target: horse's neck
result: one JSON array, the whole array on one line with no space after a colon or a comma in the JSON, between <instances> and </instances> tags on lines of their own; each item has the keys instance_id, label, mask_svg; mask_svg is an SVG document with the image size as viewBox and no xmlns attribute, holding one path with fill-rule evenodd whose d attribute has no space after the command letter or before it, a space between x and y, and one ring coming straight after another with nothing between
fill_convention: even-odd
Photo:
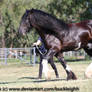
<instances>
[{"instance_id":1,"label":"horse's neck","mask_svg":"<svg viewBox=\"0 0 92 92\"><path fill-rule=\"evenodd\" d=\"M43 40L43 42L46 36L46 34L42 31L38 29L37 31L39 35Z\"/></svg>"},{"instance_id":2,"label":"horse's neck","mask_svg":"<svg viewBox=\"0 0 92 92\"><path fill-rule=\"evenodd\" d=\"M57 37L58 39L62 39L65 34L68 33L69 29L69 28L68 24L58 21L55 20L55 23L51 21L51 24L50 21L48 25L47 21L45 24L44 22L43 24L43 20L40 20L42 23L40 23L36 25L36 29L38 30L40 36L44 37L44 34L52 35Z\"/></svg>"}]
</instances>

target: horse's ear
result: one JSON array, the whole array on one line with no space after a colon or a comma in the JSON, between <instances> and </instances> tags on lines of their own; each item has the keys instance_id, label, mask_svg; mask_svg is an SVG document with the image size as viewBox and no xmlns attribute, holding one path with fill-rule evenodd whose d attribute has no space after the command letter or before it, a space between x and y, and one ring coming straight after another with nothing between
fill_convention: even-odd
<instances>
[{"instance_id":1,"label":"horse's ear","mask_svg":"<svg viewBox=\"0 0 92 92\"><path fill-rule=\"evenodd\" d=\"M26 10L27 15L28 14L32 14L34 11L33 7L32 9L28 10L27 8Z\"/></svg>"},{"instance_id":2,"label":"horse's ear","mask_svg":"<svg viewBox=\"0 0 92 92\"><path fill-rule=\"evenodd\" d=\"M34 11L33 7L30 12L33 13Z\"/></svg>"},{"instance_id":3,"label":"horse's ear","mask_svg":"<svg viewBox=\"0 0 92 92\"><path fill-rule=\"evenodd\" d=\"M26 13L30 12L28 11L30 10L26 9Z\"/></svg>"}]
</instances>

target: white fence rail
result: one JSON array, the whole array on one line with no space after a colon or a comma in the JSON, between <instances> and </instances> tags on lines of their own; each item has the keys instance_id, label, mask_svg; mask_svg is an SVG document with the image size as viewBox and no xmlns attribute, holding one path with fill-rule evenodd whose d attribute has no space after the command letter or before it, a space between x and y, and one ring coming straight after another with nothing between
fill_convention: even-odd
<instances>
[{"instance_id":1,"label":"white fence rail","mask_svg":"<svg viewBox=\"0 0 92 92\"><path fill-rule=\"evenodd\" d=\"M24 62L30 64L35 65L35 64L37 60L36 54L35 49L36 51L35 47L33 48L0 48L0 60L1 64L6 64L6 66L9 60L10 62L10 59L13 63L14 59L16 62L16 59L20 61L20 62ZM66 52L63 54L65 58L66 57L70 57L68 58L75 57L77 58L75 59L85 59L85 57L86 55L84 51L80 52L82 51L76 51L78 52L73 51L75 52L69 51L71 52Z\"/></svg>"},{"instance_id":2,"label":"white fence rail","mask_svg":"<svg viewBox=\"0 0 92 92\"><path fill-rule=\"evenodd\" d=\"M74 59L86 59L86 55L88 55L82 50L78 51L74 51L64 52L63 56L64 54L64 57L68 58L67 57L71 59L71 58Z\"/></svg>"},{"instance_id":3,"label":"white fence rail","mask_svg":"<svg viewBox=\"0 0 92 92\"><path fill-rule=\"evenodd\" d=\"M0 60L1 64L7 64L7 61L9 61L13 59L14 60L18 59L19 61L24 62L26 63L35 65L36 57L35 48L0 48Z\"/></svg>"}]
</instances>

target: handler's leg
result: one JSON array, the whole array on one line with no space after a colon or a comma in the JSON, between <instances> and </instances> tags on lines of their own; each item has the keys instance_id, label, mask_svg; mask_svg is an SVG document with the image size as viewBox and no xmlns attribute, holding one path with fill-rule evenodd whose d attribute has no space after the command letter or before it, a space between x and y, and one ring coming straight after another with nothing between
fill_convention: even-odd
<instances>
[{"instance_id":1,"label":"handler's leg","mask_svg":"<svg viewBox=\"0 0 92 92\"><path fill-rule=\"evenodd\" d=\"M42 59L43 59L42 55L40 55L40 59L39 68L39 74L38 78L42 78L42 68L43 70Z\"/></svg>"}]
</instances>

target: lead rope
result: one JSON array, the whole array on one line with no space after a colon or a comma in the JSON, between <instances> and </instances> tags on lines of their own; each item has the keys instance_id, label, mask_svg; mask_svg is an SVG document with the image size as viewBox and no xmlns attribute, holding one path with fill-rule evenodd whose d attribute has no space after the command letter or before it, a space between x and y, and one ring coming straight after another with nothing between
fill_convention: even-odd
<instances>
[{"instance_id":1,"label":"lead rope","mask_svg":"<svg viewBox=\"0 0 92 92\"><path fill-rule=\"evenodd\" d=\"M45 55L47 52L47 50L45 50L45 54L44 52L43 54L37 45L33 46L36 47L39 52L41 55ZM28 39L28 35L26 35L28 40L31 41Z\"/></svg>"},{"instance_id":2,"label":"lead rope","mask_svg":"<svg viewBox=\"0 0 92 92\"><path fill-rule=\"evenodd\" d=\"M41 55L45 55L47 53L47 49L45 52L46 53L42 53L38 46L36 45L37 50L38 50Z\"/></svg>"}]
</instances>

